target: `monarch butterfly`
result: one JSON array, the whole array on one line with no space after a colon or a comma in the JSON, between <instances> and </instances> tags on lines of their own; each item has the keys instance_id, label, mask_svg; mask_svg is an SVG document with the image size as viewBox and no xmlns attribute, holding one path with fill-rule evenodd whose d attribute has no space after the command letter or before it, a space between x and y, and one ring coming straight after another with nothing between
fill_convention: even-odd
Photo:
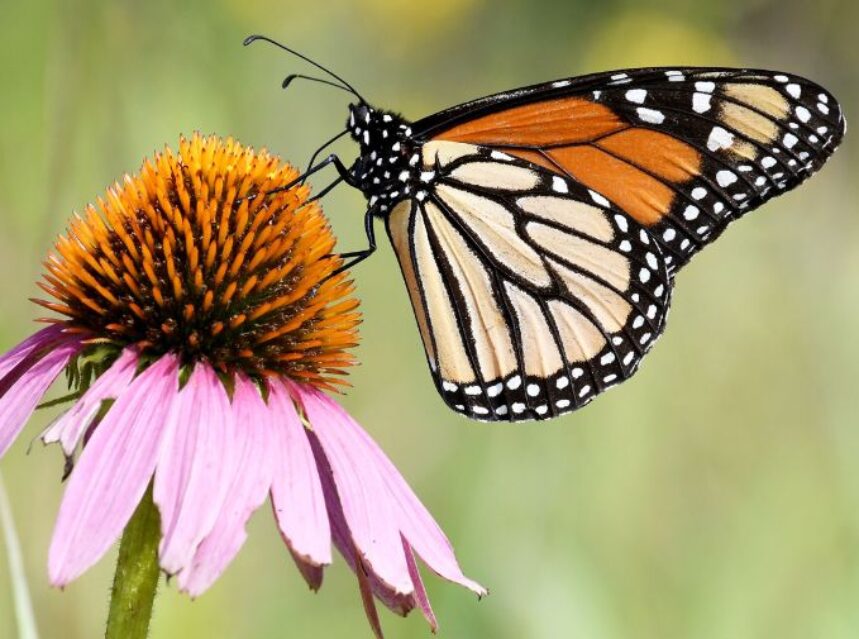
<instances>
[{"instance_id":1,"label":"monarch butterfly","mask_svg":"<svg viewBox=\"0 0 859 639\"><path fill-rule=\"evenodd\" d=\"M326 72L332 80L292 74L283 84L302 78L331 84L352 94L347 127L322 148L348 133L361 149L357 160L348 169L335 154L308 169L306 176L332 163L340 175L320 196L341 181L361 190L368 200L365 222L369 248L344 255L352 266L375 251L374 219L383 219L407 286L432 376L445 403L470 418L487 421L546 419L581 408L606 389L631 377L664 328L675 275L695 254L718 237L730 223L775 196L793 188L821 167L842 139L846 124L834 96L809 80L782 72L720 68L647 68L600 73L539 84L494 95L456 106L412 123L395 113L372 107L349 83L310 59L263 36L251 36L280 46Z\"/></svg>"}]
</instances>

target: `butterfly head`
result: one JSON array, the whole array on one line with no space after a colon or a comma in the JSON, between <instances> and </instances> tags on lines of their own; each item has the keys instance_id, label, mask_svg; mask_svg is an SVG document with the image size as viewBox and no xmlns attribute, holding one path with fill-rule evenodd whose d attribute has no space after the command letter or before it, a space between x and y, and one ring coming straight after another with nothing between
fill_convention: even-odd
<instances>
[{"instance_id":1,"label":"butterfly head","mask_svg":"<svg viewBox=\"0 0 859 639\"><path fill-rule=\"evenodd\" d=\"M393 203L409 194L419 173L417 145L412 138L410 124L400 116L390 112L378 110L363 102L350 105L347 128L353 140L359 144L360 155L351 169L355 182L369 200L371 207L377 206L381 212L387 211Z\"/></svg>"}]
</instances>

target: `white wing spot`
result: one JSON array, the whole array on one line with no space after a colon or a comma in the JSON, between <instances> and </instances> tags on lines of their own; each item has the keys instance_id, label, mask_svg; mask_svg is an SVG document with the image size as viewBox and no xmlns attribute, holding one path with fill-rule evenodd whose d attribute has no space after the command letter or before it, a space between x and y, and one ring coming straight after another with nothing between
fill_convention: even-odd
<instances>
[{"instance_id":1,"label":"white wing spot","mask_svg":"<svg viewBox=\"0 0 859 639\"><path fill-rule=\"evenodd\" d=\"M632 248L632 247L631 243L627 240L623 240L619 245L619 249L623 252L630 252Z\"/></svg>"},{"instance_id":2,"label":"white wing spot","mask_svg":"<svg viewBox=\"0 0 859 639\"><path fill-rule=\"evenodd\" d=\"M673 228L669 228L664 231L663 236L663 240L668 241L672 241L676 236L676 232Z\"/></svg>"},{"instance_id":3,"label":"white wing spot","mask_svg":"<svg viewBox=\"0 0 859 639\"><path fill-rule=\"evenodd\" d=\"M711 106L711 95L706 93L697 92L693 94L693 110L698 113L704 113L710 110Z\"/></svg>"},{"instance_id":4,"label":"white wing spot","mask_svg":"<svg viewBox=\"0 0 859 639\"><path fill-rule=\"evenodd\" d=\"M601 365L609 365L615 361L615 355L612 353L607 353L601 357L600 362Z\"/></svg>"},{"instance_id":5,"label":"white wing spot","mask_svg":"<svg viewBox=\"0 0 859 639\"><path fill-rule=\"evenodd\" d=\"M712 93L715 88L715 83L710 81L700 81L695 83L695 89L700 92L708 93Z\"/></svg>"},{"instance_id":6,"label":"white wing spot","mask_svg":"<svg viewBox=\"0 0 859 639\"><path fill-rule=\"evenodd\" d=\"M627 233L629 229L627 219L623 216L617 213L614 217L617 226L623 233Z\"/></svg>"},{"instance_id":7,"label":"white wing spot","mask_svg":"<svg viewBox=\"0 0 859 639\"><path fill-rule=\"evenodd\" d=\"M785 91L795 99L799 99L801 95L801 88L797 83L786 84Z\"/></svg>"},{"instance_id":8,"label":"white wing spot","mask_svg":"<svg viewBox=\"0 0 859 639\"><path fill-rule=\"evenodd\" d=\"M559 377L556 381L556 388L560 390L568 386L569 384L569 379L565 376L561 376L563 377Z\"/></svg>"},{"instance_id":9,"label":"white wing spot","mask_svg":"<svg viewBox=\"0 0 859 639\"><path fill-rule=\"evenodd\" d=\"M699 210L696 206L692 205L688 205L684 211L683 215L685 219L689 220L693 220L697 218L699 214Z\"/></svg>"},{"instance_id":10,"label":"white wing spot","mask_svg":"<svg viewBox=\"0 0 859 639\"><path fill-rule=\"evenodd\" d=\"M647 91L644 89L629 89L625 94L626 99L631 102L639 104L643 104L647 96Z\"/></svg>"},{"instance_id":11,"label":"white wing spot","mask_svg":"<svg viewBox=\"0 0 859 639\"><path fill-rule=\"evenodd\" d=\"M491 398L498 396L502 392L503 388L503 383L499 382L487 388L487 395Z\"/></svg>"},{"instance_id":12,"label":"white wing spot","mask_svg":"<svg viewBox=\"0 0 859 639\"><path fill-rule=\"evenodd\" d=\"M552 181L552 188L555 192L562 193L568 193L569 190L566 181L562 178L557 176L553 176Z\"/></svg>"},{"instance_id":13,"label":"white wing spot","mask_svg":"<svg viewBox=\"0 0 859 639\"><path fill-rule=\"evenodd\" d=\"M598 193L592 190L589 190L589 193L593 201L600 205L605 207L609 207L610 205L609 201L605 197Z\"/></svg>"},{"instance_id":14,"label":"white wing spot","mask_svg":"<svg viewBox=\"0 0 859 639\"><path fill-rule=\"evenodd\" d=\"M638 107L636 110L640 119L645 122L653 124L661 124L664 122L665 118L664 114L660 111L643 107Z\"/></svg>"},{"instance_id":15,"label":"white wing spot","mask_svg":"<svg viewBox=\"0 0 859 639\"><path fill-rule=\"evenodd\" d=\"M727 170L719 170L716 176L717 182L720 186L724 188L729 186L734 183L738 180L736 174L731 171Z\"/></svg>"},{"instance_id":16,"label":"white wing spot","mask_svg":"<svg viewBox=\"0 0 859 639\"><path fill-rule=\"evenodd\" d=\"M651 274L650 270L646 268L642 267L639 273L639 278L642 283L646 283L650 280Z\"/></svg>"},{"instance_id":17,"label":"white wing spot","mask_svg":"<svg viewBox=\"0 0 859 639\"><path fill-rule=\"evenodd\" d=\"M801 105L796 107L795 112L797 117L801 122L806 123L811 119L811 115L807 108Z\"/></svg>"},{"instance_id":18,"label":"white wing spot","mask_svg":"<svg viewBox=\"0 0 859 639\"><path fill-rule=\"evenodd\" d=\"M538 384L532 384L534 383L528 385L526 391L529 396L534 397L540 394L541 388Z\"/></svg>"},{"instance_id":19,"label":"white wing spot","mask_svg":"<svg viewBox=\"0 0 859 639\"><path fill-rule=\"evenodd\" d=\"M649 267L654 270L658 270L658 262L656 256L651 252L646 253L646 261Z\"/></svg>"},{"instance_id":20,"label":"white wing spot","mask_svg":"<svg viewBox=\"0 0 859 639\"><path fill-rule=\"evenodd\" d=\"M522 381L520 375L516 375L512 377L507 381L507 388L511 390L517 390L521 385Z\"/></svg>"},{"instance_id":21,"label":"white wing spot","mask_svg":"<svg viewBox=\"0 0 859 639\"><path fill-rule=\"evenodd\" d=\"M707 143L707 148L711 151L716 151L728 148L734 143L734 135L722 127L716 126L710 132Z\"/></svg>"},{"instance_id":22,"label":"white wing spot","mask_svg":"<svg viewBox=\"0 0 859 639\"><path fill-rule=\"evenodd\" d=\"M783 143L785 147L789 149L793 147L798 141L797 137L791 133L786 133L783 139Z\"/></svg>"},{"instance_id":23,"label":"white wing spot","mask_svg":"<svg viewBox=\"0 0 859 639\"><path fill-rule=\"evenodd\" d=\"M472 396L479 395L483 392L479 385L472 385L464 388L465 395L470 395Z\"/></svg>"},{"instance_id":24,"label":"white wing spot","mask_svg":"<svg viewBox=\"0 0 859 639\"><path fill-rule=\"evenodd\" d=\"M700 200L707 196L707 192L705 188L699 186L694 188L691 192L691 196L696 200Z\"/></svg>"}]
</instances>

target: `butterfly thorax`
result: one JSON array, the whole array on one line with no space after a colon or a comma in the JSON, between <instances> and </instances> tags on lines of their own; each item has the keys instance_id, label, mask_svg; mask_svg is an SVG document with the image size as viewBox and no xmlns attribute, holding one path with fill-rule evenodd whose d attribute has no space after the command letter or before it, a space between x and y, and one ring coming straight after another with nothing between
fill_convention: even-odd
<instances>
[{"instance_id":1,"label":"butterfly thorax","mask_svg":"<svg viewBox=\"0 0 859 639\"><path fill-rule=\"evenodd\" d=\"M347 126L351 136L360 146L360 154L350 170L356 187L362 191L369 202L369 206L380 214L386 213L394 203L412 194L420 178L419 145L411 137L412 132L408 122L397 114L379 110L365 104L351 105Z\"/></svg>"}]
</instances>

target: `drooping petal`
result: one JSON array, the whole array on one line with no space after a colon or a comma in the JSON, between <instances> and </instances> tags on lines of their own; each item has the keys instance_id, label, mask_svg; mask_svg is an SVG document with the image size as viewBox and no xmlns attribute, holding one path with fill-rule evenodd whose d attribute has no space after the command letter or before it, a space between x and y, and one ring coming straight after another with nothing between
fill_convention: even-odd
<instances>
[{"instance_id":1,"label":"drooping petal","mask_svg":"<svg viewBox=\"0 0 859 639\"><path fill-rule=\"evenodd\" d=\"M438 623L432 608L422 580L415 560L413 551L405 538L402 538L404 550L409 570L415 589L414 597L433 633L438 630Z\"/></svg>"},{"instance_id":2,"label":"drooping petal","mask_svg":"<svg viewBox=\"0 0 859 639\"><path fill-rule=\"evenodd\" d=\"M298 415L292 399L282 384L276 382L271 384L268 401L269 421L273 436L275 460L271 490L272 502L278 527L287 545L296 557L307 563L319 566L331 564L331 539L329 522L316 462L308 440L305 428Z\"/></svg>"},{"instance_id":3,"label":"drooping petal","mask_svg":"<svg viewBox=\"0 0 859 639\"><path fill-rule=\"evenodd\" d=\"M178 389L178 360L170 354L161 357L132 382L128 389L119 396L89 440L71 476L61 503L49 553L49 574L52 585L64 586L81 574L98 560L119 536L144 494L153 474L172 404Z\"/></svg>"},{"instance_id":4,"label":"drooping petal","mask_svg":"<svg viewBox=\"0 0 859 639\"><path fill-rule=\"evenodd\" d=\"M0 458L4 454L23 428L44 394L69 361L81 348L79 341L63 341L56 344L38 360L31 364L25 360L9 373L9 377L16 376L16 380L10 384L0 399Z\"/></svg>"},{"instance_id":5,"label":"drooping petal","mask_svg":"<svg viewBox=\"0 0 859 639\"><path fill-rule=\"evenodd\" d=\"M331 526L332 541L349 566L360 577L366 575L366 585L359 580L359 585L362 589L368 584L373 594L392 611L404 617L416 606L414 595L398 593L380 579L365 562L357 556L352 534L349 528L336 488L332 471L318 438L314 432L310 432L308 436L318 465ZM367 609L368 618L372 626L371 611Z\"/></svg>"},{"instance_id":6,"label":"drooping petal","mask_svg":"<svg viewBox=\"0 0 859 639\"><path fill-rule=\"evenodd\" d=\"M104 400L117 398L133 379L138 361L138 355L135 349L126 348L110 368L100 376L76 403L50 426L42 435L42 440L45 444L60 442L66 455L71 456L84 433L100 409Z\"/></svg>"},{"instance_id":7,"label":"drooping petal","mask_svg":"<svg viewBox=\"0 0 859 639\"><path fill-rule=\"evenodd\" d=\"M44 348L63 338L62 329L61 325L51 325L35 333L1 356L0 357L0 381L4 378L16 367L27 358Z\"/></svg>"},{"instance_id":8,"label":"drooping petal","mask_svg":"<svg viewBox=\"0 0 859 639\"><path fill-rule=\"evenodd\" d=\"M257 389L249 379L241 375L236 378L231 407L234 417L228 425L234 432L229 439L234 443L223 452L227 455L223 472L230 481L221 511L212 530L197 548L191 567L180 572L177 578L179 588L196 598L210 587L240 550L247 536L245 526L252 513L265 501L271 487L273 463L275 452L270 412Z\"/></svg>"},{"instance_id":9,"label":"drooping petal","mask_svg":"<svg viewBox=\"0 0 859 639\"><path fill-rule=\"evenodd\" d=\"M468 588L480 596L487 595L486 589L463 574L456 558L451 544L439 526L411 489L393 464L375 442L345 410L331 398L319 393L319 401L328 403L330 411L336 415L344 436L348 438L354 448L356 456L363 457L377 469L395 504L396 521L405 539L432 571L444 578Z\"/></svg>"},{"instance_id":10,"label":"drooping petal","mask_svg":"<svg viewBox=\"0 0 859 639\"><path fill-rule=\"evenodd\" d=\"M354 543L372 571L395 591L407 595L413 593L413 586L403 552L394 506L388 490L372 458L368 458L362 447L356 448L356 439L343 425L342 410L322 393L306 385L294 384L290 386L300 399L312 428L330 465L338 495Z\"/></svg>"},{"instance_id":11,"label":"drooping petal","mask_svg":"<svg viewBox=\"0 0 859 639\"><path fill-rule=\"evenodd\" d=\"M196 366L186 384L175 398L164 443L158 461L155 475L153 496L161 515L162 538L159 548L160 566L169 574L175 574L190 565L198 545L212 529L220 512L230 480L224 471L235 430L231 423L234 419L227 393L215 372L208 364L201 363Z\"/></svg>"}]
</instances>

